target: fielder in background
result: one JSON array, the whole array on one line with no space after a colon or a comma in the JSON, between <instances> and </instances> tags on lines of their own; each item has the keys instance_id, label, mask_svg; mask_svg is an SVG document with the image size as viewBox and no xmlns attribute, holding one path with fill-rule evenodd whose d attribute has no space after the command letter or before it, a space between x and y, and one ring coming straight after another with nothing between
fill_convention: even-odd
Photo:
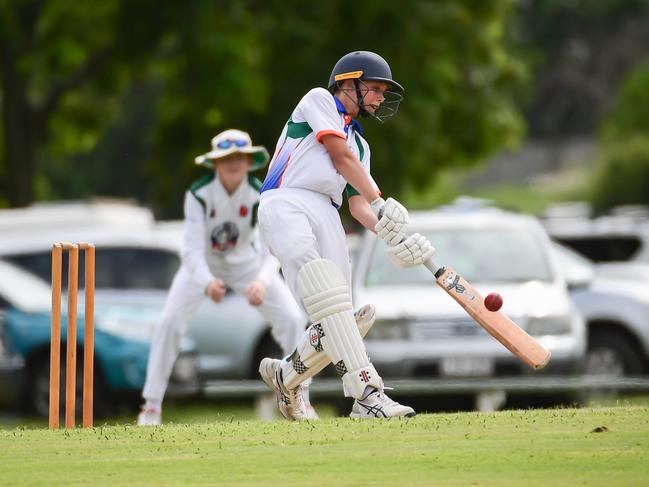
<instances>
[{"instance_id":1,"label":"fielder in background","mask_svg":"<svg viewBox=\"0 0 649 487\"><path fill-rule=\"evenodd\" d=\"M280 262L283 273L296 300L303 305L312 323L291 355L280 361L266 357L260 364L260 374L269 387L276 393L280 410L288 420L308 420L307 407L300 392L300 385L332 361L342 380L346 395L355 398L351 418L384 418L416 415L413 409L393 401L385 394L383 381L369 360L362 337L361 320L355 324L350 288L351 270L345 235L338 211L346 194L352 216L365 227L378 233L388 245L388 256L401 267L420 265L434 254L434 249L427 239L417 234L407 237L405 233L408 220L408 211L394 199L383 200L377 185L370 175L370 149L356 117L369 117L383 122L395 114L402 99L403 87L393 79L389 65L381 56L371 52L361 51L347 54L338 61L331 74L327 88L314 88L301 99L283 129L261 191L259 218L262 237ZM356 315L373 315L371 307Z\"/></svg>"},{"instance_id":2,"label":"fielder in background","mask_svg":"<svg viewBox=\"0 0 649 487\"><path fill-rule=\"evenodd\" d=\"M253 146L249 134L238 130L227 130L212 138L212 151L196 158L196 163L210 169L211 173L194 183L186 193L184 204L184 237L181 266L173 280L160 321L153 336L148 362L146 382L143 390L144 406L138 417L138 425L161 425L161 407L171 371L190 317L207 296L217 303L222 300L228 287L245 296L250 304L256 307L270 324L272 336L285 353L289 352L306 327L306 317L294 300L279 273L279 264L260 240L256 224L260 182L248 175L248 171L262 168L268 161L268 152L263 146ZM306 404L309 417L317 417L308 402L308 389L302 387L299 394L307 394L307 398L301 398Z\"/></svg>"}]
</instances>

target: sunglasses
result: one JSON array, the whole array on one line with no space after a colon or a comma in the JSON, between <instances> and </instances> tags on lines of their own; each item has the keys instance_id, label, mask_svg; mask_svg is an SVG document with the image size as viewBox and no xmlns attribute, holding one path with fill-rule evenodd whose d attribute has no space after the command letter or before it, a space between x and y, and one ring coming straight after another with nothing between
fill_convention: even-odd
<instances>
[{"instance_id":1,"label":"sunglasses","mask_svg":"<svg viewBox=\"0 0 649 487\"><path fill-rule=\"evenodd\" d=\"M248 141L239 139L240 140L232 140L229 139L222 141L217 144L217 147L221 149L227 149L233 146L240 147L244 147L248 145Z\"/></svg>"}]
</instances>

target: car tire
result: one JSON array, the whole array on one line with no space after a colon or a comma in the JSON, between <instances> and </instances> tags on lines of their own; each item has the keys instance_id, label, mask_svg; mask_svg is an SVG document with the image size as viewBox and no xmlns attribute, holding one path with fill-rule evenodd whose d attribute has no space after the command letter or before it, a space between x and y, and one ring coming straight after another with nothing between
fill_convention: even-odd
<instances>
[{"instance_id":1,"label":"car tire","mask_svg":"<svg viewBox=\"0 0 649 487\"><path fill-rule=\"evenodd\" d=\"M49 397L50 365L49 356L44 355L36 359L30 368L30 375L27 387L27 405L30 410L41 417L47 418L49 414ZM95 363L94 371L93 414L94 418L102 418L110 415L113 410L113 406L108 400L105 382ZM75 403L75 414L78 424L81 420L82 412L83 372L83 361L78 359L77 364L76 398ZM64 421L65 409L65 382L66 378L65 365L65 358L62 357L60 372L60 403L59 408L61 421Z\"/></svg>"},{"instance_id":2,"label":"car tire","mask_svg":"<svg viewBox=\"0 0 649 487\"><path fill-rule=\"evenodd\" d=\"M616 377L645 374L646 370L646 365L641 354L630 338L621 333L609 330L596 330L591 333L584 363L584 373L591 375L602 375Z\"/></svg>"}]
</instances>

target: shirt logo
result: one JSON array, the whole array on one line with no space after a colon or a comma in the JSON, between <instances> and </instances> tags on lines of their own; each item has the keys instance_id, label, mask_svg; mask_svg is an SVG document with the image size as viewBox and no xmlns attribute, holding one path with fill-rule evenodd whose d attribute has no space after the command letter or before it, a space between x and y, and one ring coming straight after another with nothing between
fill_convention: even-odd
<instances>
[{"instance_id":1,"label":"shirt logo","mask_svg":"<svg viewBox=\"0 0 649 487\"><path fill-rule=\"evenodd\" d=\"M248 207L244 205L241 205L239 210L239 214L241 217L245 217L248 215L249 211Z\"/></svg>"},{"instance_id":2,"label":"shirt logo","mask_svg":"<svg viewBox=\"0 0 649 487\"><path fill-rule=\"evenodd\" d=\"M228 221L216 226L211 233L210 237L212 248L213 249L220 252L227 252L236 246L240 233L238 227L232 222Z\"/></svg>"}]
</instances>

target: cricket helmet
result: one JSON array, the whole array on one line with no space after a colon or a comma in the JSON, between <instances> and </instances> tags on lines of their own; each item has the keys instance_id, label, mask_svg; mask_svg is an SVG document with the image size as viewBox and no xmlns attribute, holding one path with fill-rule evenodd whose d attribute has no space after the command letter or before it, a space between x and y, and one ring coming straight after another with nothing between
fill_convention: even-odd
<instances>
[{"instance_id":1,"label":"cricket helmet","mask_svg":"<svg viewBox=\"0 0 649 487\"><path fill-rule=\"evenodd\" d=\"M396 113L403 98L404 87L392 78L392 74L389 64L378 54L368 51L356 51L347 54L338 60L331 73L328 84L329 91L333 93L338 89L341 82L347 79L354 80L361 117L372 116L382 122L392 118ZM387 83L390 87L385 93L386 99L375 113L368 112L364 106L360 88L364 81L379 81Z\"/></svg>"},{"instance_id":2,"label":"cricket helmet","mask_svg":"<svg viewBox=\"0 0 649 487\"><path fill-rule=\"evenodd\" d=\"M329 78L328 89L333 90L339 81L350 79L373 80L386 82L391 86L393 91L403 92L404 88L397 82L393 79L390 67L383 57L377 54L369 51L356 51L345 55L335 65Z\"/></svg>"}]
</instances>

